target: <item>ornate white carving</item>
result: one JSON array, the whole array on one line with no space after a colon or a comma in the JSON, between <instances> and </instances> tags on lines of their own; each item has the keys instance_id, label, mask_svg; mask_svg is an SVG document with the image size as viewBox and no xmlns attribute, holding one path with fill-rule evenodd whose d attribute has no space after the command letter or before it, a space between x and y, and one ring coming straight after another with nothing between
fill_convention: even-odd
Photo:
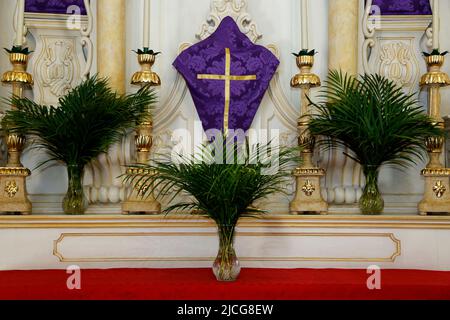
<instances>
[{"instance_id":1,"label":"ornate white carving","mask_svg":"<svg viewBox=\"0 0 450 320\"><path fill-rule=\"evenodd\" d=\"M31 57L29 68L35 79L35 83L33 87L34 99L41 104L51 104L55 105L58 101L59 97L78 84L84 78L82 73L86 68L86 61L82 47L80 44L81 38L79 29L83 26L88 24L86 16L77 16L75 19L77 23L69 23L66 15L52 15L27 13L25 19L31 35L35 39L36 46L33 50L35 51Z\"/></svg>"},{"instance_id":2,"label":"ornate white carving","mask_svg":"<svg viewBox=\"0 0 450 320\"><path fill-rule=\"evenodd\" d=\"M433 35L433 31L431 23L428 28L427 27L425 35L426 39L426 46L428 49L432 49L433 43L432 39Z\"/></svg>"},{"instance_id":3,"label":"ornate white carving","mask_svg":"<svg viewBox=\"0 0 450 320\"><path fill-rule=\"evenodd\" d=\"M412 51L413 50L411 41L407 42L401 41L381 41L380 60L379 73L384 76L396 82L400 86L406 89L412 90L417 79L419 68L416 56Z\"/></svg>"},{"instance_id":4,"label":"ornate white carving","mask_svg":"<svg viewBox=\"0 0 450 320\"><path fill-rule=\"evenodd\" d=\"M57 103L58 99L69 91L81 81L80 66L80 60L83 57L77 56L82 53L77 50L77 44L78 42L76 37L59 37L51 35L47 35L41 34L36 50L36 55L35 60L32 60L31 67L32 65L35 80L34 91L36 101L41 104L53 105Z\"/></svg>"},{"instance_id":5,"label":"ornate white carving","mask_svg":"<svg viewBox=\"0 0 450 320\"><path fill-rule=\"evenodd\" d=\"M369 62L370 54L371 49L376 45L374 38L376 32L377 26L376 21L372 16L375 12L372 5L373 0L367 0L364 12L362 27L363 34L364 36L364 40L362 50L362 58L363 68L365 73L371 73L371 71L368 62Z\"/></svg>"},{"instance_id":6,"label":"ornate white carving","mask_svg":"<svg viewBox=\"0 0 450 320\"><path fill-rule=\"evenodd\" d=\"M60 97L68 93L72 89L72 85L75 67L73 54L74 50L73 46L73 42L61 39L62 40L55 40L48 42L45 48L45 52L43 61L40 65L41 76L42 82L44 87L49 87L51 93L56 97Z\"/></svg>"},{"instance_id":7,"label":"ornate white carving","mask_svg":"<svg viewBox=\"0 0 450 320\"><path fill-rule=\"evenodd\" d=\"M211 11L205 23L201 27L200 32L195 36L200 40L204 40L216 30L223 18L230 16L236 21L242 32L246 34L254 43L263 36L258 31L257 27L250 16L247 12L247 5L246 0L214 0L211 5Z\"/></svg>"},{"instance_id":8,"label":"ornate white carving","mask_svg":"<svg viewBox=\"0 0 450 320\"><path fill-rule=\"evenodd\" d=\"M84 48L86 48L86 64L82 74L83 79L86 79L90 73L92 67L93 59L93 43L90 37L92 33L93 29L93 14L91 6L90 0L84 0L84 3L86 10L88 21L87 19L87 24L81 27L81 43Z\"/></svg>"}]
</instances>

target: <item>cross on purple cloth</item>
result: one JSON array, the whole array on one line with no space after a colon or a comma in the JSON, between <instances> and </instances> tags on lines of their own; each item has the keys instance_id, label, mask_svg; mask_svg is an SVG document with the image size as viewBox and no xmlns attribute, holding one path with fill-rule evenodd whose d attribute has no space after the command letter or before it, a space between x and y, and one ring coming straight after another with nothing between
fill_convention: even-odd
<instances>
[{"instance_id":1,"label":"cross on purple cloth","mask_svg":"<svg viewBox=\"0 0 450 320\"><path fill-rule=\"evenodd\" d=\"M205 131L212 129L225 130L230 129L247 131L250 127L272 78L278 68L279 60L266 48L255 44L243 33L239 29L232 17L225 17L212 35L206 39L186 49L178 56L173 65L185 79Z\"/></svg>"}]
</instances>

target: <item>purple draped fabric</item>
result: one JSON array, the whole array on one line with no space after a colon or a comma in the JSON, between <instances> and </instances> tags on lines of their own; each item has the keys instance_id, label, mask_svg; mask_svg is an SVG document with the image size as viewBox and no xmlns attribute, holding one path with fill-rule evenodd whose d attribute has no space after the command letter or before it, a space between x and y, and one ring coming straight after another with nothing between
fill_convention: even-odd
<instances>
[{"instance_id":1,"label":"purple draped fabric","mask_svg":"<svg viewBox=\"0 0 450 320\"><path fill-rule=\"evenodd\" d=\"M241 129L245 131L249 129L270 82L279 64L278 59L266 48L255 44L244 34L240 31L234 20L230 17L226 17L211 36L185 50L178 56L173 65L180 73L186 81L205 131L212 129ZM230 65L229 74L229 98L228 128L226 128L226 106L227 88L225 79L227 59ZM208 79L210 77L217 79Z\"/></svg>"},{"instance_id":2,"label":"purple draped fabric","mask_svg":"<svg viewBox=\"0 0 450 320\"><path fill-rule=\"evenodd\" d=\"M373 0L373 5L376 5L380 7L382 15L431 15L432 13L430 4L430 0Z\"/></svg>"},{"instance_id":3,"label":"purple draped fabric","mask_svg":"<svg viewBox=\"0 0 450 320\"><path fill-rule=\"evenodd\" d=\"M81 14L85 15L86 12L83 0L25 0L25 12L41 13L62 14L72 14L75 12L68 12L68 8L73 5L78 6L81 10Z\"/></svg>"}]
</instances>

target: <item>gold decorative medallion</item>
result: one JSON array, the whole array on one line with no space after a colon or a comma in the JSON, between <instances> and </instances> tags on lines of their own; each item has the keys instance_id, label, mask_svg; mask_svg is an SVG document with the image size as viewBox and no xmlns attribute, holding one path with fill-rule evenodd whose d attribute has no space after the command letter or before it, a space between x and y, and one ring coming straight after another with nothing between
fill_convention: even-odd
<instances>
[{"instance_id":1,"label":"gold decorative medallion","mask_svg":"<svg viewBox=\"0 0 450 320\"><path fill-rule=\"evenodd\" d=\"M437 181L433 188L433 192L435 193L437 198L442 198L443 196L447 190L442 181L438 180L440 181Z\"/></svg>"},{"instance_id":2,"label":"gold decorative medallion","mask_svg":"<svg viewBox=\"0 0 450 320\"><path fill-rule=\"evenodd\" d=\"M150 187L151 186L147 184L140 182L142 183L138 183L135 187L136 192L137 190L138 196L139 196L143 197L146 194Z\"/></svg>"},{"instance_id":3,"label":"gold decorative medallion","mask_svg":"<svg viewBox=\"0 0 450 320\"><path fill-rule=\"evenodd\" d=\"M305 194L305 195L309 197L313 195L313 194L316 189L314 185L313 185L309 179L307 179L303 187L302 186L302 190Z\"/></svg>"},{"instance_id":4,"label":"gold decorative medallion","mask_svg":"<svg viewBox=\"0 0 450 320\"><path fill-rule=\"evenodd\" d=\"M19 190L19 188L14 180L12 181L8 181L6 184L5 189L4 189L9 198L11 198L15 197L15 196Z\"/></svg>"}]
</instances>

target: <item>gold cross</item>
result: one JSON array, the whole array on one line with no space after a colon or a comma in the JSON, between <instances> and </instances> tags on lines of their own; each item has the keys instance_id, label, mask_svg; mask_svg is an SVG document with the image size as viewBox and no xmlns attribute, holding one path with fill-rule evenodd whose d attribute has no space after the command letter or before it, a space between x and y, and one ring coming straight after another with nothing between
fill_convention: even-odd
<instances>
[{"instance_id":1,"label":"gold cross","mask_svg":"<svg viewBox=\"0 0 450 320\"><path fill-rule=\"evenodd\" d=\"M211 74L198 74L196 79L202 80L200 79L207 80L225 80L225 96L224 119L224 130L225 134L228 132L229 122L230 98L231 94L231 81L249 81L258 79L256 75L243 75L239 76L235 75L231 75L231 58L230 49L226 47L225 71L225 75Z\"/></svg>"}]
</instances>

